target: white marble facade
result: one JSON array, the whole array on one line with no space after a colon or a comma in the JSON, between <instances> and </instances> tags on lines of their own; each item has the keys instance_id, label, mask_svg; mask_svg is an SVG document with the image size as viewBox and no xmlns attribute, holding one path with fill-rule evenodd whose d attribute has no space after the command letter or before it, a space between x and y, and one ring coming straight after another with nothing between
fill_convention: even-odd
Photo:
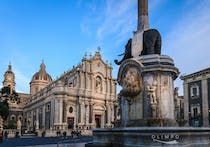
<instances>
[{"instance_id":1,"label":"white marble facade","mask_svg":"<svg viewBox=\"0 0 210 147\"><path fill-rule=\"evenodd\" d=\"M94 56L87 59L86 55L82 60L82 63L61 75L60 77L53 81L48 83L46 86L31 96L29 103L25 105L23 114L24 118L24 124L29 131L35 130L39 131L48 130L66 130L78 129L82 131L82 133L91 132L91 128L98 128L111 127L113 122L116 115L115 111L116 107L116 80L112 78L112 66L107 63L104 63L102 59L99 51L97 51ZM33 81L30 83L34 83Z\"/></svg>"}]
</instances>

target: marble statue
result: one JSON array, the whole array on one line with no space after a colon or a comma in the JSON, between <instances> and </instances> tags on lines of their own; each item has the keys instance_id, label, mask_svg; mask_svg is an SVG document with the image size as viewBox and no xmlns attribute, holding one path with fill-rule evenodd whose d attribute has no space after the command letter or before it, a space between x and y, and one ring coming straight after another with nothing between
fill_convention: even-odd
<instances>
[{"instance_id":1,"label":"marble statue","mask_svg":"<svg viewBox=\"0 0 210 147\"><path fill-rule=\"evenodd\" d=\"M22 124L20 119L18 119L17 124L17 130L21 130Z\"/></svg>"},{"instance_id":2,"label":"marble statue","mask_svg":"<svg viewBox=\"0 0 210 147\"><path fill-rule=\"evenodd\" d=\"M156 88L158 88L154 85L147 85L146 88L148 96L150 99L150 103L153 104L157 104L156 92Z\"/></svg>"},{"instance_id":3,"label":"marble statue","mask_svg":"<svg viewBox=\"0 0 210 147\"><path fill-rule=\"evenodd\" d=\"M40 129L39 128L39 123L36 119L35 124L36 130Z\"/></svg>"}]
</instances>

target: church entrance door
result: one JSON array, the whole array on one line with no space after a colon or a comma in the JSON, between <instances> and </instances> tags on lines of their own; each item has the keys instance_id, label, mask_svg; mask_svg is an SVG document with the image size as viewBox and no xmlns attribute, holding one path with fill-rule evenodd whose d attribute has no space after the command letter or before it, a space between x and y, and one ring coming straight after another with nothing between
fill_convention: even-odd
<instances>
[{"instance_id":1,"label":"church entrance door","mask_svg":"<svg viewBox=\"0 0 210 147\"><path fill-rule=\"evenodd\" d=\"M95 120L96 128L101 128L101 115L95 115Z\"/></svg>"},{"instance_id":2,"label":"church entrance door","mask_svg":"<svg viewBox=\"0 0 210 147\"><path fill-rule=\"evenodd\" d=\"M67 119L68 129L73 129L74 127L74 117L68 117Z\"/></svg>"}]
</instances>

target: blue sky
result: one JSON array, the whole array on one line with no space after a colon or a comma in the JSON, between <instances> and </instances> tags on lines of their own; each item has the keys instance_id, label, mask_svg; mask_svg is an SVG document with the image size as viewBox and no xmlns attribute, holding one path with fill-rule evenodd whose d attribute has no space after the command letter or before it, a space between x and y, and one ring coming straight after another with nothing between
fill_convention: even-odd
<instances>
[{"instance_id":1,"label":"blue sky","mask_svg":"<svg viewBox=\"0 0 210 147\"><path fill-rule=\"evenodd\" d=\"M29 83L34 73L38 71L43 58L48 72L54 79L65 71L71 69L73 65L77 65L81 60L85 52L94 54L98 46L100 46L103 59L113 63L114 58L120 59L117 55L124 52L124 47L128 39L132 37L137 25L137 0L0 0L0 49L1 53L0 62L0 81L3 81L3 75L10 61L16 76L16 91L29 93ZM158 29L162 36L162 54L167 55L174 59L176 66L180 71L180 75L187 74L210 67L210 0L149 0L149 13L150 27ZM182 81L178 78L175 82L175 86L180 87L180 94L182 94ZM113 64L113 77L116 78L118 67Z\"/></svg>"}]
</instances>

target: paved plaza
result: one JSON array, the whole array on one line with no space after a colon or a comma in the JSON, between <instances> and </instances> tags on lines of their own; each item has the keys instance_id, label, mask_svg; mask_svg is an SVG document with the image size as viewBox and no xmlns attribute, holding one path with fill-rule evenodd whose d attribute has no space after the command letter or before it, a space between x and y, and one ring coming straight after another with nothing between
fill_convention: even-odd
<instances>
[{"instance_id":1,"label":"paved plaza","mask_svg":"<svg viewBox=\"0 0 210 147\"><path fill-rule=\"evenodd\" d=\"M10 138L8 139L3 141L3 143L0 143L0 147L84 147L85 143L91 142L92 141L92 137L83 136L79 138L74 138L68 137L65 139L61 137L38 137L20 138Z\"/></svg>"}]
</instances>

